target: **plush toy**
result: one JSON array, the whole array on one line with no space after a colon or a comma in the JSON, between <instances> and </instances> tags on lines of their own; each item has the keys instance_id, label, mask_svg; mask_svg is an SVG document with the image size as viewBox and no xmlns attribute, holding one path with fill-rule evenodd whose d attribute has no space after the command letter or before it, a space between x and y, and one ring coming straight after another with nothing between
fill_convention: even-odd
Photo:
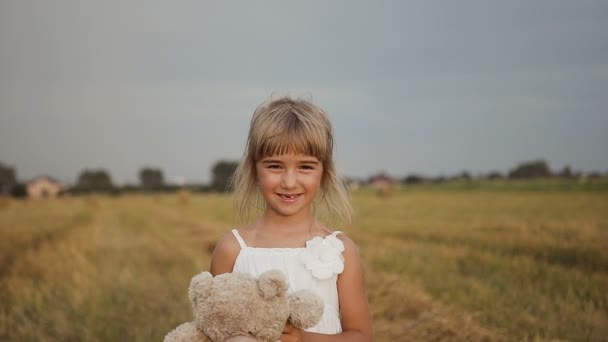
<instances>
[{"instance_id":1,"label":"plush toy","mask_svg":"<svg viewBox=\"0 0 608 342\"><path fill-rule=\"evenodd\" d=\"M193 277L189 289L189 298L193 306L194 321L182 324L165 336L164 342L208 341L219 342L235 336L251 336L261 341L278 341L288 320L295 327L304 329L316 325L321 319L323 312L323 302L318 296L308 290L301 290L291 294L287 294L288 285L282 272L274 269L260 275L258 279L244 273L226 273L214 277L208 272L203 272Z\"/></svg>"}]
</instances>

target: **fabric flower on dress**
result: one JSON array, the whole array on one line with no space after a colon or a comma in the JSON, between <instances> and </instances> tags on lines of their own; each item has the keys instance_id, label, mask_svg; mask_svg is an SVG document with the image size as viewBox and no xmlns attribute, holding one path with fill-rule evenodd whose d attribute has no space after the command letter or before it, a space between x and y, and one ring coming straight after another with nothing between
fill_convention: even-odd
<instances>
[{"instance_id":1,"label":"fabric flower on dress","mask_svg":"<svg viewBox=\"0 0 608 342\"><path fill-rule=\"evenodd\" d=\"M342 254L344 250L344 245L342 241L336 237L335 233L322 238L323 237L316 237L306 242L306 247L300 255L300 259L307 269L311 271L313 276L319 279L328 279L334 274L340 274L344 268L344 258Z\"/></svg>"}]
</instances>

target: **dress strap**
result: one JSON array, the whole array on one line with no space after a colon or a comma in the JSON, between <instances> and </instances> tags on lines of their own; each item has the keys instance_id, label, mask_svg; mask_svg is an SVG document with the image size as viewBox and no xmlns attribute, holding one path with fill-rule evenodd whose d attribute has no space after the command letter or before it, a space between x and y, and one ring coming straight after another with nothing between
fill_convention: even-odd
<instances>
[{"instance_id":1,"label":"dress strap","mask_svg":"<svg viewBox=\"0 0 608 342\"><path fill-rule=\"evenodd\" d=\"M342 234L342 232L340 231L335 231L330 235L333 235L335 238L338 234Z\"/></svg>"},{"instance_id":2,"label":"dress strap","mask_svg":"<svg viewBox=\"0 0 608 342\"><path fill-rule=\"evenodd\" d=\"M246 246L245 242L244 241L238 232L238 230L236 229L232 229L232 232L235 237L237 240L241 248L245 248Z\"/></svg>"}]
</instances>

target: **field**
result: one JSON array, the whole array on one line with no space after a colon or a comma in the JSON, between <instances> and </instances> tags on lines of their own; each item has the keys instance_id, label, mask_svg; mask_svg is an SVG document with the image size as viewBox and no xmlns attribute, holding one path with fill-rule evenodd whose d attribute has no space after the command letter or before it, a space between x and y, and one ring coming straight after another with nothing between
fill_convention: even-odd
<instances>
[{"instance_id":1,"label":"field","mask_svg":"<svg viewBox=\"0 0 608 342\"><path fill-rule=\"evenodd\" d=\"M422 188L418 190L397 190L387 197L377 197L372 190L359 190L353 194L356 216L352 227L341 227L359 245L366 273L367 286L377 341L608 341L608 191L509 191L452 189L432 190ZM218 194L198 195L184 193L177 195L140 195L75 197L44 201L0 200L0 341L159 341L171 328L192 318L186 290L191 276L208 267L214 241L234 225L231 196Z\"/></svg>"}]
</instances>

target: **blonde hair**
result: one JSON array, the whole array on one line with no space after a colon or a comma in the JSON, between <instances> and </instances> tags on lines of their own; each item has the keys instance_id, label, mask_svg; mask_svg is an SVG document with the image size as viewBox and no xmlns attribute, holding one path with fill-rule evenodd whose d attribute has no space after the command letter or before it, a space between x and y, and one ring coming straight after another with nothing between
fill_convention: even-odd
<instances>
[{"instance_id":1,"label":"blonde hair","mask_svg":"<svg viewBox=\"0 0 608 342\"><path fill-rule=\"evenodd\" d=\"M264 208L256 204L261 198L256 186L257 182L256 163L266 157L288 153L295 153L315 157L323 164L323 172L319 194L314 206L315 212L319 200L329 217L336 217L334 213L346 223L351 224L352 209L347 189L337 173L333 160L333 151L334 143L331 123L323 110L309 101L287 97L282 97L275 100L265 102L256 108L251 121L245 152L236 170L232 183L236 195L235 200L235 210L243 223L249 219L252 207L259 210Z\"/></svg>"}]
</instances>

